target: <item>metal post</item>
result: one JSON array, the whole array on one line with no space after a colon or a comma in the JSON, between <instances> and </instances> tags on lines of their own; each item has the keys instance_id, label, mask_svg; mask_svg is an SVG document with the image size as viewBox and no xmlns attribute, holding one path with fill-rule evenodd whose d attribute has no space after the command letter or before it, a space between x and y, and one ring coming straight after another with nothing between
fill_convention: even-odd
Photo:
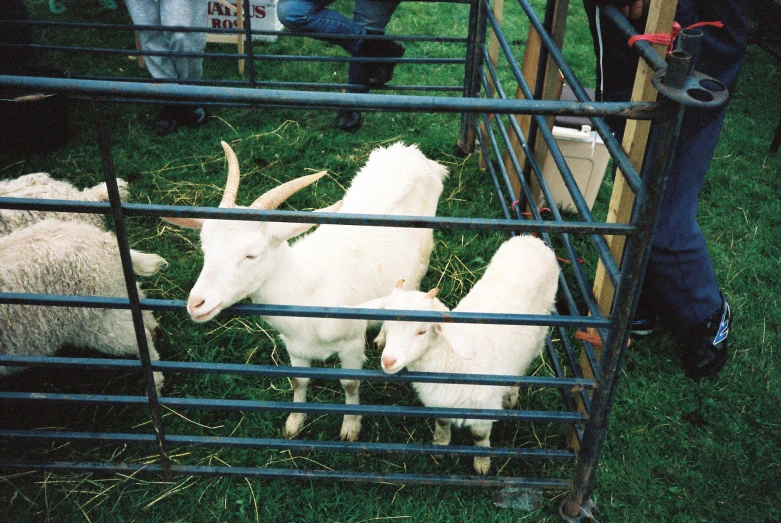
<instances>
[{"instance_id":1,"label":"metal post","mask_svg":"<svg viewBox=\"0 0 781 523\"><path fill-rule=\"evenodd\" d=\"M483 57L482 48L485 44L487 28L487 21L486 8L481 0L473 0L470 9L470 19L468 31L463 97L468 98L476 97L480 94ZM465 154L470 154L474 151L476 138L476 129L470 114L464 113L461 117L460 134L457 145L458 149Z\"/></svg>"},{"instance_id":2,"label":"metal post","mask_svg":"<svg viewBox=\"0 0 781 523\"><path fill-rule=\"evenodd\" d=\"M135 279L126 229L108 135L102 113L101 101L93 98L93 116L96 129L101 160L109 198L122 265L139 352L149 405L153 424L157 439L163 473L167 478L170 474L170 462L165 450L165 436L162 417L153 375L149 351L138 291Z\"/></svg>"},{"instance_id":3,"label":"metal post","mask_svg":"<svg viewBox=\"0 0 781 523\"><path fill-rule=\"evenodd\" d=\"M589 513L597 466L605 443L610 415L628 345L630 319L634 314L640 291L638 282L642 281L651 250L653 232L657 223L665 184L671 167L676 143L682 122L683 106L675 101L664 99L660 102L667 106L667 118L654 122L649 139L649 145L642 171L643 189L638 193L632 215L632 221L643 233L628 238L623 260L621 276L614 296L611 323L602 356L603 382L594 392L573 481L573 490L560 506L560 513L564 519L578 518ZM671 56L670 61L685 63L689 57L685 52L682 60ZM679 79L672 77L673 83Z\"/></svg>"},{"instance_id":4,"label":"metal post","mask_svg":"<svg viewBox=\"0 0 781 523\"><path fill-rule=\"evenodd\" d=\"M252 34L252 25L251 6L249 0L243 0L244 21L245 39L245 51L247 58L247 67L249 75L249 83L250 87L256 87L256 75L254 59L254 52Z\"/></svg>"},{"instance_id":5,"label":"metal post","mask_svg":"<svg viewBox=\"0 0 781 523\"><path fill-rule=\"evenodd\" d=\"M691 63L690 72L696 68L696 61L699 54L704 34L703 31L697 28L686 28L681 31L677 41L676 50L688 53L691 57Z\"/></svg>"},{"instance_id":6,"label":"metal post","mask_svg":"<svg viewBox=\"0 0 781 523\"><path fill-rule=\"evenodd\" d=\"M545 73L547 68L549 55L547 48L543 45L540 50L538 61L533 97L535 99L542 99L542 94L545 82ZM528 145L522 175L525 179L530 180L531 164L530 155L534 155L538 128L538 124L536 119L532 118L529 127L528 136L526 137ZM543 26L550 35L552 26L556 3L555 0L548 0L546 6L544 17ZM521 207L525 207L528 202L521 198Z\"/></svg>"}]
</instances>

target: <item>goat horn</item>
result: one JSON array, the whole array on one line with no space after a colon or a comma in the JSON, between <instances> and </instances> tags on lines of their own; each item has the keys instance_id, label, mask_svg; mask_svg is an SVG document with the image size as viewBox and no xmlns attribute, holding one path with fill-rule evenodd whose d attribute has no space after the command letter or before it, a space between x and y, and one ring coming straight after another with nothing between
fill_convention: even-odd
<instances>
[{"instance_id":1,"label":"goat horn","mask_svg":"<svg viewBox=\"0 0 781 523\"><path fill-rule=\"evenodd\" d=\"M228 164L228 176L222 200L219 207L235 207L240 177L240 169L238 160L236 155L232 148L223 140L221 144L225 152Z\"/></svg>"},{"instance_id":2,"label":"goat horn","mask_svg":"<svg viewBox=\"0 0 781 523\"><path fill-rule=\"evenodd\" d=\"M310 185L328 173L325 170L314 174L300 177L282 184L270 190L265 193L252 203L251 208L267 210L272 210L276 208L289 197L298 191Z\"/></svg>"},{"instance_id":3,"label":"goat horn","mask_svg":"<svg viewBox=\"0 0 781 523\"><path fill-rule=\"evenodd\" d=\"M395 288L400 290L405 282L405 280L404 279L400 279L396 284Z\"/></svg>"},{"instance_id":4,"label":"goat horn","mask_svg":"<svg viewBox=\"0 0 781 523\"><path fill-rule=\"evenodd\" d=\"M438 294L439 293L439 289L436 287L427 292L426 294L426 298L430 299L434 299Z\"/></svg>"}]
</instances>

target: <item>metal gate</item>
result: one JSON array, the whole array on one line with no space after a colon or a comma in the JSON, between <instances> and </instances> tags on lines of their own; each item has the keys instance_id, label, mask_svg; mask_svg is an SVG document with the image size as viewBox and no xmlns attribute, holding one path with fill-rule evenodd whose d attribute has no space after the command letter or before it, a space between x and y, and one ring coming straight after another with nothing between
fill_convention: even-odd
<instances>
[{"instance_id":1,"label":"metal gate","mask_svg":"<svg viewBox=\"0 0 781 523\"><path fill-rule=\"evenodd\" d=\"M636 43L637 52L656 73L654 84L663 96L658 102L592 102L548 32L556 1L549 1L544 22L538 18L528 0L517 0L541 38L545 50L574 92L577 102L540 100L541 85L529 86L487 0L458 0L469 12L468 37L393 36L399 40L463 43L464 58L403 58L399 62L464 64L463 86L389 86L375 94L327 92L345 85L259 81L255 64L263 60L303 60L348 61L354 58L258 55L251 35L303 36L255 30L249 17L244 28L244 53L220 54L221 59L246 59L246 81L200 81L185 85L127 78L89 77L60 78L0 76L0 87L62 93L91 100L103 168L111 200L106 203L0 198L0 208L110 214L114 223L130 299L31 294L0 293L0 303L61 307L100 307L132 310L141 360L0 356L0 366L142 370L147 396L0 392L0 399L27 405L68 402L90 405L147 407L154 431L122 432L0 429L0 438L156 447L156 462L0 460L0 469L200 475L491 486L514 486L571 490L562 514L573 519L587 510L628 341L628 322L633 313L650 248L650 240L684 105L717 105L726 101L726 91L718 83L688 69L689 54L673 52L665 63L647 42ZM560 294L568 307L551 316L463 313L447 314L447 321L554 326L546 344L552 375L525 377L402 372L391 376L379 371L150 360L141 311L182 311L185 300L139 299L131 264L125 218L138 216L165 216L483 231L534 233L563 247L569 275L560 278ZM486 160L487 172L474 174L491 180L501 207L502 219L360 215L175 206L120 202L103 108L109 102L184 103L195 101L224 105L318 109L351 108L385 111L437 112L461 114L459 146L465 153L477 149ZM567 424L574 435L572 447L544 448L441 446L392 442L350 442L199 435L169 431L161 409L299 413L424 418L471 418ZM183 397L157 397L152 372L281 378L306 377L332 381L345 378L381 382L437 382L516 386L559 391L561 409L496 411L431 408L385 404L349 405ZM190 464L170 454L182 446L250 450L265 449L372 454L483 456L573 463L552 477L521 477L423 474L409 471L395 473ZM630 223L606 223L595 220L550 130L545 116L575 115L588 116L636 199ZM383 311L345 308L245 304L232 306L228 314L441 321L442 313ZM540 216L530 184L534 179L548 203L554 200L535 155L515 152L511 140L516 140L524 153L533 150L536 136L543 138L574 202L578 217L567 219L552 205L550 220ZM646 159L639 173L601 118L607 115L653 121ZM594 249L615 292L610 315L601 315L590 279L580 265L577 238ZM27 21L10 24L129 32L133 26ZM40 50L127 55L128 50L35 45ZM615 8L607 7L604 14L630 38L636 33ZM624 257L616 263L605 236L626 237ZM502 53L502 66L488 55L487 35L493 35ZM533 115L527 138L514 115ZM573 329L592 329L598 338L574 339ZM500 77L522 92L523 100L510 97ZM575 295L583 297L589 314L579 313ZM240 35L242 30L209 29L208 33ZM418 94L386 94L395 89ZM440 94L460 90L460 98ZM214 57L210 54L183 53L187 56ZM200 31L204 29L174 28L178 31ZM521 213L528 206L531 216Z\"/></svg>"}]
</instances>

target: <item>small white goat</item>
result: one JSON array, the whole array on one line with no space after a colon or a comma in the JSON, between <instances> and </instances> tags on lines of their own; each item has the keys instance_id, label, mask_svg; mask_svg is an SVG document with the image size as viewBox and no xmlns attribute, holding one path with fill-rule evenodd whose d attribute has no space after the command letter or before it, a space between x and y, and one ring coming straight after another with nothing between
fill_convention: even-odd
<instances>
[{"instance_id":1,"label":"small white goat","mask_svg":"<svg viewBox=\"0 0 781 523\"><path fill-rule=\"evenodd\" d=\"M0 290L4 292L19 292L116 297L128 297L115 236L86 223L45 220L0 238ZM115 355L138 355L138 347L130 311L79 307L54 307L1 304L0 309L0 354L9 355L51 356L64 345L92 348L104 353ZM135 273L144 276L155 274L166 262L161 256L130 250ZM160 359L153 343L153 333L157 325L150 311L144 311L143 315L151 359ZM0 366L0 376L20 371L21 367ZM164 383L163 373L155 372L155 384L159 393Z\"/></svg>"},{"instance_id":2,"label":"small white goat","mask_svg":"<svg viewBox=\"0 0 781 523\"><path fill-rule=\"evenodd\" d=\"M433 232L429 229L325 225L291 245L287 241L311 229L313 224L184 219L168 219L174 224L201 229L201 243L204 254L204 267L189 296L188 311L195 321L202 322L213 318L223 309L246 297L257 303L317 306L346 306L380 296L400 278L407 280L407 288L417 288L426 271L433 246ZM321 211L393 215L434 216L447 168L428 159L415 147L398 143L372 152L366 165L358 172L342 201ZM289 317L265 317L266 321L279 331L294 366L310 367L312 360L323 360L336 353L345 369L361 369L364 359L366 321ZM250 207L258 209L275 209L289 196L322 177L325 171L286 182L261 196ZM234 207L239 178L238 160L230 147L223 142L229 165L229 175L221 207ZM341 430L341 439L357 441L361 428L361 416L345 415ZM290 413L285 426L285 435L292 438L304 427L305 413ZM358 380L342 380L347 404L359 404ZM308 378L291 379L295 402L305 402Z\"/></svg>"},{"instance_id":3,"label":"small white goat","mask_svg":"<svg viewBox=\"0 0 781 523\"><path fill-rule=\"evenodd\" d=\"M5 197L45 199L87 201L108 201L109 197L105 183L101 183L92 188L80 190L67 182L54 179L47 173L32 173L10 180L0 180L0 196ZM8 234L18 229L46 219L57 219L63 221L76 221L89 223L97 227L104 228L103 215L95 214L40 211L0 209L0 235ZM127 182L121 179L117 180L122 201L127 198Z\"/></svg>"},{"instance_id":4,"label":"small white goat","mask_svg":"<svg viewBox=\"0 0 781 523\"><path fill-rule=\"evenodd\" d=\"M383 327L386 332L386 343L382 355L381 366L386 373L393 374L405 367L412 371L475 374L524 375L531 362L542 352L547 326L493 325L386 321ZM481 278L453 311L550 315L557 290L559 270L554 252L542 241L530 236L520 236L509 240L500 247ZM412 383L420 399L425 406L479 409L511 409L517 401L518 387L457 384ZM389 296L365 303L356 307L410 310L449 311L436 297L438 288L427 293L401 290L401 281ZM489 439L493 421L470 419L437 419L433 443L440 445L450 444L450 425L469 427L477 446L490 447ZM474 468L477 473L486 474L490 467L490 457L474 457Z\"/></svg>"}]
</instances>

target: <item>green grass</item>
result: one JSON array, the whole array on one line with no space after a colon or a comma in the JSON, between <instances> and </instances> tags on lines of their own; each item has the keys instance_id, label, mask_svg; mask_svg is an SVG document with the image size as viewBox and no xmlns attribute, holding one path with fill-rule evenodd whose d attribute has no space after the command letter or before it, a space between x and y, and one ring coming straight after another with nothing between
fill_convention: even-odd
<instances>
[{"instance_id":1,"label":"green grass","mask_svg":"<svg viewBox=\"0 0 781 523\"><path fill-rule=\"evenodd\" d=\"M778 360L779 288L779 160L766 154L772 132L781 116L776 100L780 68L758 49L751 48L701 199L700 217L719 277L735 315L730 362L717 379L702 383L687 381L679 367L678 352L684 340L674 333L660 329L651 338L632 345L612 417L608 441L599 467L595 495L602 521L779 521L781 514L777 478L781 468ZM218 140L229 140L240 157L243 177L238 202L247 204L272 185L312 170L328 169L330 175L286 203L285 209L312 209L334 202L373 148L396 140L418 143L426 154L452 169L438 209L442 216L500 218L498 202L475 157L459 158L452 154L458 130L458 116L371 112L358 134L334 131L331 112L281 110L215 109L207 126L156 139L151 131L156 108L142 105L107 106L117 174L131 181L131 201L168 204L217 205L226 170ZM496 507L499 492L481 488L294 482L185 477L166 482L157 477L25 473L0 475L0 502L8 521L472 521L556 521L561 492L545 492L543 504L530 512ZM158 347L165 360L286 365L288 359L274 330L255 318L221 318L197 327L182 312L158 315L164 332ZM189 464L454 474L471 474L469 459L202 449L171 448L173 462ZM147 218L132 218L128 221L133 246L167 257L170 267L142 283L149 297L183 300L197 277L201 262L197 235ZM76 135L66 146L50 154L17 155L0 153L0 177L8 178L43 170L84 188L102 179L89 104L77 103L70 112ZM452 307L471 287L504 237L498 234L440 230L424 287L440 286L442 299ZM75 430L152 432L145 410L37 405L25 409L3 404L2 426ZM170 433L272 438L281 436L284 414L164 411L166 426ZM184 374L167 376L167 396L290 401L287 380ZM0 383L1 389L77 393L139 393L139 375L110 372L47 372L31 370ZM158 462L155 449L78 444L29 444L0 442L0 456L11 458ZM399 33L464 35L467 10L447 4L402 4L388 31ZM361 440L429 443L433 429L431 420L366 417ZM556 425L520 425L497 422L491 439L495 446L561 447L565 429ZM564 51L584 83L593 84L591 45L581 6L574 2ZM291 80L346 77L345 65L271 63L260 68L261 78ZM91 59L60 55L56 62L80 74L145 75L126 57ZM399 83L461 84L457 67L402 66L397 73ZM362 401L367 404L418 404L408 386L371 382L362 384ZM496 460L493 474L570 477L571 465ZM339 50L311 40L282 39L261 49L268 52L341 55ZM517 6L507 3L504 26L520 57L527 29ZM124 23L124 12L109 13L84 3L68 6L71 19ZM339 417L310 417L305 438L331 440L338 436ZM334 380L315 380L310 387L310 401L342 402L342 391ZM554 391L526 391L523 408L561 410L560 399ZM130 34L84 33L78 42L132 49ZM410 43L408 56L460 56L457 46ZM206 78L237 78L234 62L206 62ZM38 33L39 41L78 43L66 33L50 29ZM611 184L606 179L594 212L605 215ZM34 17L46 19L45 2L30 2ZM548 361L537 362L533 373L551 375ZM584 249L587 270L594 273L595 255ZM470 444L468 435L456 430L453 443ZM378 368L378 355L370 352L367 368Z\"/></svg>"}]
</instances>

